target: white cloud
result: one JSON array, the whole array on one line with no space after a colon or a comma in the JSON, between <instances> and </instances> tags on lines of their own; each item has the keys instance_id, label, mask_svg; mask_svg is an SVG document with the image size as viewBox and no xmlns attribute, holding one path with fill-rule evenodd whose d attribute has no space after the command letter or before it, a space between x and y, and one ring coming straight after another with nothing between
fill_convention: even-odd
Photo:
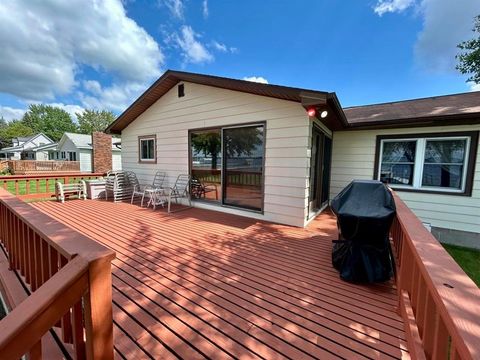
<instances>
[{"instance_id":1,"label":"white cloud","mask_svg":"<svg viewBox=\"0 0 480 360\"><path fill-rule=\"evenodd\" d=\"M270 83L268 81L268 80L263 77L259 76L253 76L249 77L244 77L243 80L254 82L266 84Z\"/></svg>"},{"instance_id":2,"label":"white cloud","mask_svg":"<svg viewBox=\"0 0 480 360\"><path fill-rule=\"evenodd\" d=\"M417 62L421 67L436 72L455 72L455 66L457 62L455 56L459 51L457 45L462 41L469 39L473 36L472 30L474 23L474 15L480 13L480 1L470 0L442 1L430 0L422 0L420 10L423 17L423 30L419 33L415 47L415 54Z\"/></svg>"},{"instance_id":3,"label":"white cloud","mask_svg":"<svg viewBox=\"0 0 480 360\"><path fill-rule=\"evenodd\" d=\"M469 82L468 84L470 87L470 91L480 91L480 84L476 84L472 82Z\"/></svg>"},{"instance_id":4,"label":"white cloud","mask_svg":"<svg viewBox=\"0 0 480 360\"><path fill-rule=\"evenodd\" d=\"M194 63L198 64L201 63L210 62L214 60L214 56L210 53L204 44L199 41L200 35L195 32L190 26L184 25L181 29L181 34L174 34L173 37L174 42L179 46L182 51L182 55L186 63Z\"/></svg>"},{"instance_id":5,"label":"white cloud","mask_svg":"<svg viewBox=\"0 0 480 360\"><path fill-rule=\"evenodd\" d=\"M117 83L107 87L103 87L95 88L93 90L86 89L88 92L80 92L79 95L82 105L86 108L101 109L108 109L118 113L123 111L144 91L148 88L149 83L126 82L128 83Z\"/></svg>"},{"instance_id":6,"label":"white cloud","mask_svg":"<svg viewBox=\"0 0 480 360\"><path fill-rule=\"evenodd\" d=\"M374 12L381 16L386 13L401 12L405 10L411 6L415 3L415 0L378 0L376 5L374 8Z\"/></svg>"},{"instance_id":7,"label":"white cloud","mask_svg":"<svg viewBox=\"0 0 480 360\"><path fill-rule=\"evenodd\" d=\"M102 89L101 85L98 81L94 80L86 80L84 81L83 82L83 86L85 90L93 94L98 95L100 94Z\"/></svg>"},{"instance_id":8,"label":"white cloud","mask_svg":"<svg viewBox=\"0 0 480 360\"><path fill-rule=\"evenodd\" d=\"M226 53L228 52L233 54L238 52L238 49L234 47L230 47L224 44L214 40L210 42L209 46L214 49L220 52Z\"/></svg>"},{"instance_id":9,"label":"white cloud","mask_svg":"<svg viewBox=\"0 0 480 360\"><path fill-rule=\"evenodd\" d=\"M203 0L202 5L202 10L203 16L205 19L208 18L209 15L208 2L207 0Z\"/></svg>"},{"instance_id":10,"label":"white cloud","mask_svg":"<svg viewBox=\"0 0 480 360\"><path fill-rule=\"evenodd\" d=\"M212 41L211 46L212 44L212 47L221 52L227 52L228 50L227 46L216 41Z\"/></svg>"},{"instance_id":11,"label":"white cloud","mask_svg":"<svg viewBox=\"0 0 480 360\"><path fill-rule=\"evenodd\" d=\"M70 93L78 84L77 77L82 65L88 65L100 71L106 71L124 81L145 81L159 76L164 57L156 41L132 19L128 17L120 0L93 1L95 0L49 1L32 2L28 0L13 0L0 3L0 42L2 50L0 54L0 92L12 94L28 100L39 100L52 99L57 95Z\"/></svg>"},{"instance_id":12,"label":"white cloud","mask_svg":"<svg viewBox=\"0 0 480 360\"><path fill-rule=\"evenodd\" d=\"M16 119L21 119L26 111L25 109L14 108L6 106L0 106L0 117L3 117L6 121L10 121Z\"/></svg>"},{"instance_id":13,"label":"white cloud","mask_svg":"<svg viewBox=\"0 0 480 360\"><path fill-rule=\"evenodd\" d=\"M183 19L184 17L184 5L182 1L183 0L160 0L158 1L159 5L163 5L167 7L173 16L179 19Z\"/></svg>"},{"instance_id":14,"label":"white cloud","mask_svg":"<svg viewBox=\"0 0 480 360\"><path fill-rule=\"evenodd\" d=\"M378 0L374 10L380 16L389 12L401 12L411 7L416 9L415 15L421 17L423 21L423 26L417 37L414 49L416 63L422 68L435 72L455 72L456 61L455 56L459 51L457 47L459 43L472 37L472 32L474 16L480 13L480 1L476 0L460 0L450 1L446 0L442 1L438 0Z\"/></svg>"}]
</instances>

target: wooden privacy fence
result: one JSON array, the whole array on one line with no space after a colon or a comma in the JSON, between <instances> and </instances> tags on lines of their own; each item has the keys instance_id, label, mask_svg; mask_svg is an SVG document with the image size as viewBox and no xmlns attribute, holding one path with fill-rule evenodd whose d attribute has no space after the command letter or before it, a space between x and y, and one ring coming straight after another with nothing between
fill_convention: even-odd
<instances>
[{"instance_id":1,"label":"wooden privacy fence","mask_svg":"<svg viewBox=\"0 0 480 360\"><path fill-rule=\"evenodd\" d=\"M20 198L39 197L47 197L55 193L55 183L58 181L64 184L72 183L81 180L96 179L103 176L103 173L55 173L57 174L33 175L16 175L0 177L0 186L4 189L15 195L22 197Z\"/></svg>"},{"instance_id":2,"label":"wooden privacy fence","mask_svg":"<svg viewBox=\"0 0 480 360\"><path fill-rule=\"evenodd\" d=\"M391 230L397 265L397 285L399 296L399 311L404 319L406 334L410 352L413 359L480 359L480 290L449 255L440 244L427 230L420 221L399 197L395 195L397 214Z\"/></svg>"},{"instance_id":3,"label":"wooden privacy fence","mask_svg":"<svg viewBox=\"0 0 480 360\"><path fill-rule=\"evenodd\" d=\"M113 332L111 262L115 256L114 252L79 233L65 226L0 188L0 238L1 244L8 257L9 267L17 273L32 293L0 322L0 359L17 359L26 354L35 359L42 358L41 339L53 326L61 335L62 339L76 359L113 359Z\"/></svg>"},{"instance_id":4,"label":"wooden privacy fence","mask_svg":"<svg viewBox=\"0 0 480 360\"><path fill-rule=\"evenodd\" d=\"M37 174L53 172L80 172L80 161L58 161L50 160L46 161L28 160L8 160L8 166L12 174L18 175Z\"/></svg>"}]
</instances>

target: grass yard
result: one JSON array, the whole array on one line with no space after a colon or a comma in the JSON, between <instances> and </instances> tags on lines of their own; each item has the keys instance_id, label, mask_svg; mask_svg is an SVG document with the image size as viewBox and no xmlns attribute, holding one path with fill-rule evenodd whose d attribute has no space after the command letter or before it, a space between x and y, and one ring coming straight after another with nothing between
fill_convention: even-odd
<instances>
[{"instance_id":1,"label":"grass yard","mask_svg":"<svg viewBox=\"0 0 480 360\"><path fill-rule=\"evenodd\" d=\"M55 182L58 181L64 184L64 177L60 177L56 180L53 178L48 179L48 190L47 188L46 179L42 178L38 179L30 179L29 184L29 194L50 193L50 194L55 192ZM27 180L18 180L18 195L27 195ZM15 195L15 179L7 182L7 191ZM70 177L69 180L70 183L77 182L81 179L80 178ZM96 177L83 176L84 181L85 180L98 178ZM37 187L37 182L38 184L38 190Z\"/></svg>"},{"instance_id":2,"label":"grass yard","mask_svg":"<svg viewBox=\"0 0 480 360\"><path fill-rule=\"evenodd\" d=\"M458 246L445 244L442 244L447 251L455 260L462 268L473 281L480 287L480 250L477 250Z\"/></svg>"},{"instance_id":3,"label":"grass yard","mask_svg":"<svg viewBox=\"0 0 480 360\"><path fill-rule=\"evenodd\" d=\"M30 181L29 186L29 194L44 193L51 193L55 192L55 181L52 179L49 180L48 187L48 192L46 186L46 179L38 179L38 192L37 187L36 181ZM19 180L18 183L19 192L18 195L24 195L28 192L26 190L27 188L27 182L23 180ZM10 193L15 194L15 181L8 181L7 184L7 189ZM63 178L58 180L63 183L64 182Z\"/></svg>"}]
</instances>

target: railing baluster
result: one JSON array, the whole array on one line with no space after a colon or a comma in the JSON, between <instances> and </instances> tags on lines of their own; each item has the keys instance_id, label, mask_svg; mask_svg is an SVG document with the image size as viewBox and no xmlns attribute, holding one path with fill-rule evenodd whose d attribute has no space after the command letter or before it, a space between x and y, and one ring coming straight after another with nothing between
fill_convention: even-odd
<instances>
[{"instance_id":1,"label":"railing baluster","mask_svg":"<svg viewBox=\"0 0 480 360\"><path fill-rule=\"evenodd\" d=\"M20 253L19 249L20 245L19 222L20 221L18 217L14 217L13 220L14 241L13 253L14 255L14 270L18 270L20 266L20 258L19 253Z\"/></svg>"},{"instance_id":2,"label":"railing baluster","mask_svg":"<svg viewBox=\"0 0 480 360\"><path fill-rule=\"evenodd\" d=\"M67 313L66 313L62 316L61 320L62 338L64 342L68 343L72 343L73 339L71 313L70 308ZM62 268L67 264L68 260L64 256L60 256L60 268Z\"/></svg>"},{"instance_id":3,"label":"railing baluster","mask_svg":"<svg viewBox=\"0 0 480 360\"><path fill-rule=\"evenodd\" d=\"M24 240L25 238L25 232L26 224L22 221L20 219L19 223L19 227L20 242L20 251L21 249L20 255L21 262L20 270L20 274L23 276L27 275L26 274L26 268L27 264L26 259L26 244Z\"/></svg>"},{"instance_id":4,"label":"railing baluster","mask_svg":"<svg viewBox=\"0 0 480 360\"><path fill-rule=\"evenodd\" d=\"M425 307L426 305L426 285L420 273L419 275L418 283L417 302L417 306L415 311L415 315L417 320L417 324L421 338L424 334Z\"/></svg>"},{"instance_id":5,"label":"railing baluster","mask_svg":"<svg viewBox=\"0 0 480 360\"><path fill-rule=\"evenodd\" d=\"M26 282L27 284L31 284L32 274L33 246L32 241L32 231L27 225L27 229L25 239L27 250L27 261L26 278Z\"/></svg>"},{"instance_id":6,"label":"railing baluster","mask_svg":"<svg viewBox=\"0 0 480 360\"><path fill-rule=\"evenodd\" d=\"M46 282L49 278L49 246L46 241L43 240L45 239L40 238L41 242L41 247L40 245L41 253L41 261L42 267L41 265L42 279L42 284Z\"/></svg>"},{"instance_id":7,"label":"railing baluster","mask_svg":"<svg viewBox=\"0 0 480 360\"><path fill-rule=\"evenodd\" d=\"M84 336L83 311L82 300L81 300L75 304L72 309L73 336L73 341L75 352L75 359L84 359L86 355Z\"/></svg>"},{"instance_id":8,"label":"railing baluster","mask_svg":"<svg viewBox=\"0 0 480 360\"><path fill-rule=\"evenodd\" d=\"M36 289L43 285L42 260L42 240L38 234L34 232L33 240L34 238L35 250L35 279L33 291L38 290Z\"/></svg>"},{"instance_id":9,"label":"railing baluster","mask_svg":"<svg viewBox=\"0 0 480 360\"><path fill-rule=\"evenodd\" d=\"M434 340L432 346L432 352L431 359L447 359L448 357L449 336L448 331L439 313L436 313Z\"/></svg>"}]
</instances>

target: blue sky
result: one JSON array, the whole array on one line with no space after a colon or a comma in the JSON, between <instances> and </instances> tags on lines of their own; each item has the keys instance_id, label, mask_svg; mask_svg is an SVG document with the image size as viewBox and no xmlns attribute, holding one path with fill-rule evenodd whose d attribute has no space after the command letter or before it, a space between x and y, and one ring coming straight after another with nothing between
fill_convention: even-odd
<instances>
[{"instance_id":1,"label":"blue sky","mask_svg":"<svg viewBox=\"0 0 480 360\"><path fill-rule=\"evenodd\" d=\"M104 0L40 1L13 0L0 3L0 112L7 120L20 117L30 103L42 102L63 107L72 114L86 108L110 109L118 114L168 68L305 88L336 92L343 106L358 105L476 90L480 87L465 82L466 78L455 70L456 43L472 37L473 16L480 13L480 1L476 0L299 0L243 1L225 0Z\"/></svg>"}]
</instances>

